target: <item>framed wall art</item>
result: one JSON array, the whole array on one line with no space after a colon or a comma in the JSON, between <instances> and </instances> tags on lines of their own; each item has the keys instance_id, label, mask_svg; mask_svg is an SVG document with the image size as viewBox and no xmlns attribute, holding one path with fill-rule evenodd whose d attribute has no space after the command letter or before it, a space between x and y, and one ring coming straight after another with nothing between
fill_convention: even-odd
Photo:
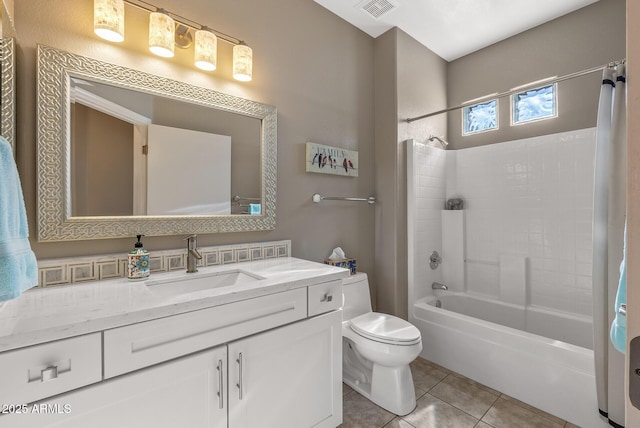
<instances>
[{"instance_id":1,"label":"framed wall art","mask_svg":"<svg viewBox=\"0 0 640 428\"><path fill-rule=\"evenodd\" d=\"M353 177L358 177L358 152L341 148L308 142L306 144L306 171L309 172Z\"/></svg>"}]
</instances>

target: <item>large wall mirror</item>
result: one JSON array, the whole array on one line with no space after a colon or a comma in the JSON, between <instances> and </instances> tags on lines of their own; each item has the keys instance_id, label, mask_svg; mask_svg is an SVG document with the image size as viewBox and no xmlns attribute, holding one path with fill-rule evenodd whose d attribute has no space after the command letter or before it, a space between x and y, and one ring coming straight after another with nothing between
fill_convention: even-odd
<instances>
[{"instance_id":1,"label":"large wall mirror","mask_svg":"<svg viewBox=\"0 0 640 428\"><path fill-rule=\"evenodd\" d=\"M137 234L160 235L269 230L275 228L277 133L277 112L275 107L40 45L38 49L38 240L55 241L123 237Z\"/></svg>"},{"instance_id":2,"label":"large wall mirror","mask_svg":"<svg viewBox=\"0 0 640 428\"><path fill-rule=\"evenodd\" d=\"M15 42L13 38L2 38L0 41L0 72L1 76L0 99L0 133L9 143L12 147L15 158Z\"/></svg>"}]
</instances>

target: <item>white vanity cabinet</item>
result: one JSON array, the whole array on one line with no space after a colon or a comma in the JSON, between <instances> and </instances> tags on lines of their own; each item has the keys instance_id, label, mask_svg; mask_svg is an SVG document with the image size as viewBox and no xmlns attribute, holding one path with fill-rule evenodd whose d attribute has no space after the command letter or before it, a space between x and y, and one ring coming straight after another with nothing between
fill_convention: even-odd
<instances>
[{"instance_id":1,"label":"white vanity cabinet","mask_svg":"<svg viewBox=\"0 0 640 428\"><path fill-rule=\"evenodd\" d=\"M37 402L26 404L26 414L0 415L0 425L21 428L54 426L60 428L110 427L269 428L332 428L342 423L341 311L341 279L327 282L110 329L91 334L94 365L102 366L102 378L93 379L93 384L76 389L58 389L52 394L34 396ZM44 346L39 345L17 351L25 355Z\"/></svg>"}]
</instances>

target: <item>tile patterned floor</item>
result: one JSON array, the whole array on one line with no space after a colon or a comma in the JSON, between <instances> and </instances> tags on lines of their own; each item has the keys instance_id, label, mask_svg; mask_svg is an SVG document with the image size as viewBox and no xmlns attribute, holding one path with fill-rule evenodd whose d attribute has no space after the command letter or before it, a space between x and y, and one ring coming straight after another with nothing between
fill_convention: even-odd
<instances>
[{"instance_id":1,"label":"tile patterned floor","mask_svg":"<svg viewBox=\"0 0 640 428\"><path fill-rule=\"evenodd\" d=\"M423 359L419 358L411 364L417 400L417 407L411 414L401 417L397 416L379 407L357 393L343 383L343 397L344 407L342 428L522 428L579 428L574 425L485 386Z\"/></svg>"}]
</instances>

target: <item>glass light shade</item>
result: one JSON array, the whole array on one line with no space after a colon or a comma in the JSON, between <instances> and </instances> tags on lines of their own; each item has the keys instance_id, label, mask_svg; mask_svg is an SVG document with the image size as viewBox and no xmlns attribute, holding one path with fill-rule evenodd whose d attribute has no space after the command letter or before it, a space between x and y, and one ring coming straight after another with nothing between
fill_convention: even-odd
<instances>
[{"instance_id":1,"label":"glass light shade","mask_svg":"<svg viewBox=\"0 0 640 428\"><path fill-rule=\"evenodd\" d=\"M233 49L233 78L240 81L252 81L252 49L244 43L236 45Z\"/></svg>"},{"instance_id":2,"label":"glass light shade","mask_svg":"<svg viewBox=\"0 0 640 428\"><path fill-rule=\"evenodd\" d=\"M94 30L95 34L104 39L113 42L122 42L124 39L124 4L123 0L94 0Z\"/></svg>"},{"instance_id":3,"label":"glass light shade","mask_svg":"<svg viewBox=\"0 0 640 428\"><path fill-rule=\"evenodd\" d=\"M204 29L195 32L195 37L194 60L196 67L208 71L212 71L216 69L217 65L217 39L216 35L209 31Z\"/></svg>"},{"instance_id":4,"label":"glass light shade","mask_svg":"<svg viewBox=\"0 0 640 428\"><path fill-rule=\"evenodd\" d=\"M175 33L175 22L170 16L160 11L150 13L149 30L149 48L152 53L162 57L174 57Z\"/></svg>"}]
</instances>

